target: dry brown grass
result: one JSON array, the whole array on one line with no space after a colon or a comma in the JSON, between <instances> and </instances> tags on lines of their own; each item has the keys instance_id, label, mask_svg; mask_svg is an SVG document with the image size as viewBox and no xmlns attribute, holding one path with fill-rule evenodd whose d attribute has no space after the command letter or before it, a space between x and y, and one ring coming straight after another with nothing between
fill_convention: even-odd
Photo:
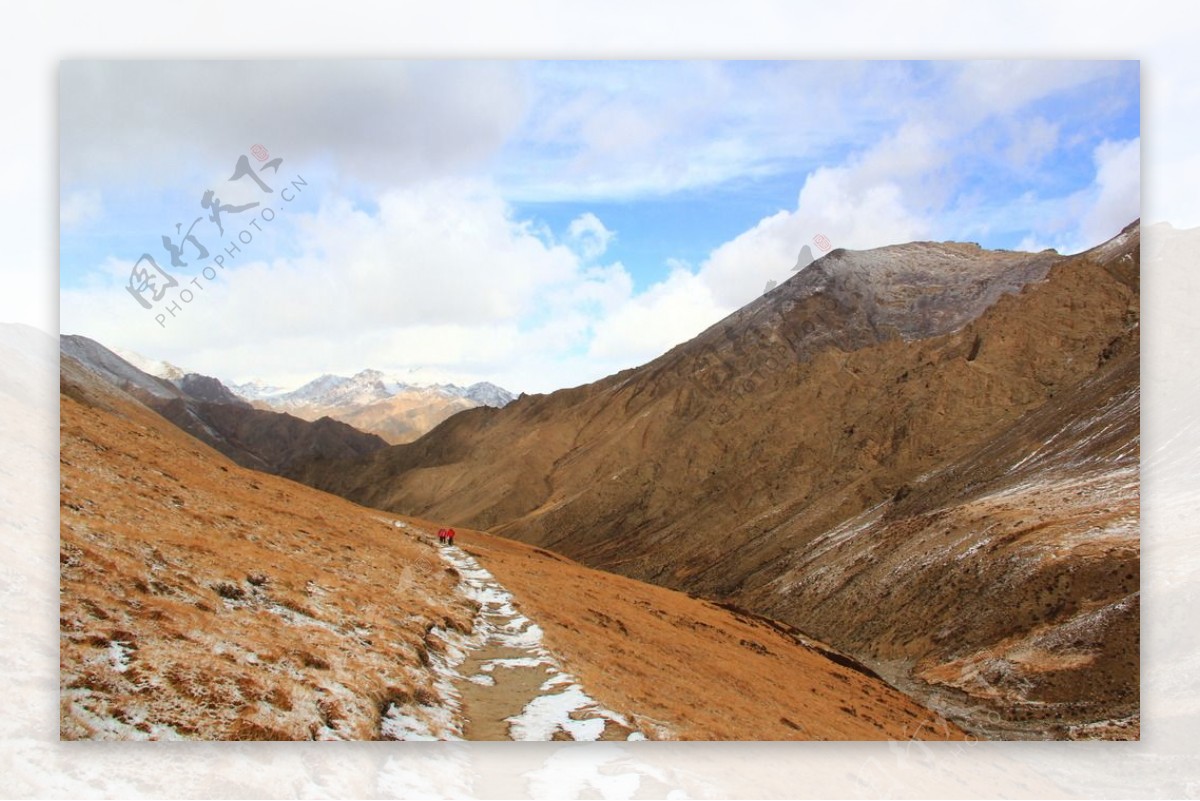
<instances>
[{"instance_id":1,"label":"dry brown grass","mask_svg":"<svg viewBox=\"0 0 1200 801\"><path fill-rule=\"evenodd\" d=\"M380 717L390 704L432 695L431 673L427 668L432 626L469 630L474 608L453 593L455 582L426 541L380 520L376 513L284 480L245 470L170 426L151 412L99 388L71 384L61 398L61 735L64 739L180 736L205 739L378 738Z\"/></svg>"},{"instance_id":2,"label":"dry brown grass","mask_svg":"<svg viewBox=\"0 0 1200 801\"><path fill-rule=\"evenodd\" d=\"M411 519L403 531L378 518L378 513L288 481L242 469L116 392L65 376L61 418L61 736L65 739L182 737L204 739L273 740L378 738L382 714L393 704L411 708L437 701L428 662L442 642L429 634L433 626L468 631L476 609L454 593L456 577L438 557L429 534L437 525ZM961 737L961 732L882 683L835 662L769 623L653 586L589 569L541 550L469 533L463 543L514 592L523 611L545 628L547 643L600 701L629 715L652 736L698 739L851 739Z\"/></svg>"},{"instance_id":3,"label":"dry brown grass","mask_svg":"<svg viewBox=\"0 0 1200 801\"><path fill-rule=\"evenodd\" d=\"M462 546L514 594L518 608L544 628L546 642L598 701L629 716L652 737L713 740L794 740L963 739L963 731L879 680L829 658L826 646L799 638L785 626L730 610L684 594L585 567L550 552L477 532L462 534Z\"/></svg>"}]
</instances>

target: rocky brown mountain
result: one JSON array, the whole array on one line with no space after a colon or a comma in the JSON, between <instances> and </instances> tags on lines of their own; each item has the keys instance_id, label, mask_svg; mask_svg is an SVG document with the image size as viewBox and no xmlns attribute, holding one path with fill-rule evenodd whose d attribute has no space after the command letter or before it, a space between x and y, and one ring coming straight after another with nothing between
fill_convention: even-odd
<instances>
[{"instance_id":1,"label":"rocky brown mountain","mask_svg":"<svg viewBox=\"0 0 1200 801\"><path fill-rule=\"evenodd\" d=\"M325 417L311 422L287 414L257 409L236 396L217 379L196 374L186 374L176 383L146 373L98 343L84 336L60 336L64 392L81 383L85 373L98 378L136 398L188 433L244 466L276 474L288 474L311 460L351 459L385 447L387 443L380 437L362 432L346 424Z\"/></svg>"},{"instance_id":2,"label":"rocky brown mountain","mask_svg":"<svg viewBox=\"0 0 1200 801\"><path fill-rule=\"evenodd\" d=\"M1138 734L1138 589L1139 229L1136 222L1108 243L1076 256L989 251L961 243L915 243L861 252L833 251L751 304L660 358L589 385L517 400L502 410L478 408L458 414L416 442L375 452L352 463L324 463L303 468L302 479L362 503L478 527L558 551L584 563L770 615L841 648L983 735L1014 737L1130 737Z\"/></svg>"},{"instance_id":3,"label":"rocky brown mountain","mask_svg":"<svg viewBox=\"0 0 1200 801\"><path fill-rule=\"evenodd\" d=\"M346 423L359 430L378 435L391 444L411 442L457 412L483 405L501 407L515 398L508 391L485 381L466 386L449 383L411 383L412 375L391 376L370 368L350 377L323 375L292 391L264 391L254 383L233 387L258 408L288 413L309 421L327 417Z\"/></svg>"},{"instance_id":4,"label":"rocky brown mountain","mask_svg":"<svg viewBox=\"0 0 1200 801\"><path fill-rule=\"evenodd\" d=\"M498 600L464 590L463 578L436 544L437 523L383 515L302 485L237 466L70 357L64 356L60 400L59 685L60 736L64 739L195 739L212 740L405 739L420 732L399 724L431 720L442 733L485 720L507 698L487 699L487 690L504 691L505 653L489 666L493 683L471 684L483 697L460 699L447 678L459 675L467 647L487 636L486 610ZM464 529L459 546L501 575L515 602L539 624L516 635L545 627L545 642L600 700L648 737L667 739L963 739L963 731L889 686L843 654L782 626L658 587L589 569L543 550ZM547 680L535 674L532 693Z\"/></svg>"}]
</instances>

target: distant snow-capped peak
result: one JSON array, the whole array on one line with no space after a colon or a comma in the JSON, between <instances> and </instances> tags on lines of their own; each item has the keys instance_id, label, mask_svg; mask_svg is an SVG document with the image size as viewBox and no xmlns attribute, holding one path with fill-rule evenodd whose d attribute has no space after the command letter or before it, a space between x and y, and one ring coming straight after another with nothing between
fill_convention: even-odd
<instances>
[{"instance_id":1,"label":"distant snow-capped peak","mask_svg":"<svg viewBox=\"0 0 1200 801\"><path fill-rule=\"evenodd\" d=\"M241 384L227 384L230 390L241 397L250 401L267 400L273 397L288 392L286 388L276 386L257 379Z\"/></svg>"},{"instance_id":2,"label":"distant snow-capped peak","mask_svg":"<svg viewBox=\"0 0 1200 801\"><path fill-rule=\"evenodd\" d=\"M142 371L153 376L174 382L178 381L191 371L185 370L167 361L150 359L134 351L112 347L112 352Z\"/></svg>"},{"instance_id":3,"label":"distant snow-capped peak","mask_svg":"<svg viewBox=\"0 0 1200 801\"><path fill-rule=\"evenodd\" d=\"M400 373L386 374L378 369L365 369L349 377L325 374L295 389L287 391L255 381L244 384L231 384L229 388L246 399L264 401L279 409L319 406L326 407L361 407L405 393L436 393L449 398L462 398L479 405L502 407L515 398L513 394L489 382L478 382L465 387L449 382L428 380L429 373L418 368Z\"/></svg>"},{"instance_id":4,"label":"distant snow-capped peak","mask_svg":"<svg viewBox=\"0 0 1200 801\"><path fill-rule=\"evenodd\" d=\"M483 405L500 408L515 400L516 396L507 390L489 382L477 382L466 389L467 397Z\"/></svg>"}]
</instances>

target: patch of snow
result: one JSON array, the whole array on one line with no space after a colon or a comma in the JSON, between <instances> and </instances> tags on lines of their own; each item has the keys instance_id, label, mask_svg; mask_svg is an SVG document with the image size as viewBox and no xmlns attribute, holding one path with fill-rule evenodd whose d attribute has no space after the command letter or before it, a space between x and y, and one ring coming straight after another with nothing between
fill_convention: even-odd
<instances>
[{"instance_id":1,"label":"patch of snow","mask_svg":"<svg viewBox=\"0 0 1200 801\"><path fill-rule=\"evenodd\" d=\"M483 674L477 674L466 677L466 680L482 686L495 686L495 680L492 676Z\"/></svg>"},{"instance_id":2,"label":"patch of snow","mask_svg":"<svg viewBox=\"0 0 1200 801\"><path fill-rule=\"evenodd\" d=\"M109 643L107 654L109 662L115 671L119 673L124 673L129 667L129 656L131 652L127 642L114 640Z\"/></svg>"},{"instance_id":3,"label":"patch of snow","mask_svg":"<svg viewBox=\"0 0 1200 801\"><path fill-rule=\"evenodd\" d=\"M572 684L561 692L535 697L518 715L510 718L512 737L516 740L549 741L559 729L568 732L575 741L596 741L603 733L608 718L615 721L615 717L605 713L589 695L577 684ZM572 719L572 713L586 712L598 713L599 717L580 720Z\"/></svg>"},{"instance_id":4,"label":"patch of snow","mask_svg":"<svg viewBox=\"0 0 1200 801\"><path fill-rule=\"evenodd\" d=\"M480 670L485 673L492 673L497 667L510 668L520 668L524 667L531 668L550 664L544 657L509 657L490 660L484 663L480 666Z\"/></svg>"},{"instance_id":5,"label":"patch of snow","mask_svg":"<svg viewBox=\"0 0 1200 801\"><path fill-rule=\"evenodd\" d=\"M262 608L282 618L286 623L296 626L308 626L320 628L340 634L338 627L278 603L266 603ZM245 602L232 601L225 598L226 605L245 605Z\"/></svg>"},{"instance_id":6,"label":"patch of snow","mask_svg":"<svg viewBox=\"0 0 1200 801\"><path fill-rule=\"evenodd\" d=\"M405 741L434 741L440 739L432 731L428 723L412 715L402 713L395 705L390 705L381 724L381 733L385 739Z\"/></svg>"},{"instance_id":7,"label":"patch of snow","mask_svg":"<svg viewBox=\"0 0 1200 801\"><path fill-rule=\"evenodd\" d=\"M153 376L174 382L180 379L189 372L169 362L158 360L150 359L134 351L118 348L112 348L114 353L140 370Z\"/></svg>"},{"instance_id":8,"label":"patch of snow","mask_svg":"<svg viewBox=\"0 0 1200 801\"><path fill-rule=\"evenodd\" d=\"M460 548L450 547L439 550L442 558L456 569L460 576L459 592L480 603L472 636L446 635L444 639L455 644L453 653L448 649L446 665L435 664L443 679L457 679L488 686L496 669L544 669L549 676L540 687L538 693L518 715L508 718L510 737L515 740L550 740L556 732L564 732L574 740L598 740L610 721L626 728L633 728L625 717L603 707L586 693L575 678L563 670L559 662L543 645L541 627L517 612L512 595L499 584L491 574ZM478 675L461 678L453 668L465 660L467 650L479 649L485 645L495 645L525 652L527 656L491 659L480 665ZM451 687L442 698L452 698L451 705L457 709L458 697Z\"/></svg>"},{"instance_id":9,"label":"patch of snow","mask_svg":"<svg viewBox=\"0 0 1200 801\"><path fill-rule=\"evenodd\" d=\"M90 690L72 689L63 691L63 698L70 706L72 716L91 730L91 739L131 741L166 740L179 741L185 739L172 727L147 721L145 709L131 705L124 714L130 722L119 720L114 716L98 712L93 706L107 704L106 700L102 699Z\"/></svg>"},{"instance_id":10,"label":"patch of snow","mask_svg":"<svg viewBox=\"0 0 1200 801\"><path fill-rule=\"evenodd\" d=\"M255 379L245 383L239 384L224 382L231 391L242 398L249 401L261 400L269 402L274 397L287 393L288 389L268 384L260 380Z\"/></svg>"}]
</instances>

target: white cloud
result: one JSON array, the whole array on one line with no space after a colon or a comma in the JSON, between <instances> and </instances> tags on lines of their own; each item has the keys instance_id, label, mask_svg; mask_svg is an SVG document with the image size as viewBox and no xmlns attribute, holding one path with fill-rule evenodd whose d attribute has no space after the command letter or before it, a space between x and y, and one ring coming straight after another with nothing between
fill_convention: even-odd
<instances>
[{"instance_id":1,"label":"white cloud","mask_svg":"<svg viewBox=\"0 0 1200 801\"><path fill-rule=\"evenodd\" d=\"M1040 115L1026 120L1014 120L1009 126L1010 139L1004 151L1004 155L1009 165L1015 170L1026 171L1037 167L1058 147L1059 139L1060 125L1049 121Z\"/></svg>"},{"instance_id":2,"label":"white cloud","mask_svg":"<svg viewBox=\"0 0 1200 801\"><path fill-rule=\"evenodd\" d=\"M588 354L594 359L618 363L627 367L643 363L661 354L673 346L691 338L729 313L730 309L716 301L710 288L702 278L681 268L675 268L668 277L616 309L597 324Z\"/></svg>"},{"instance_id":3,"label":"white cloud","mask_svg":"<svg viewBox=\"0 0 1200 801\"><path fill-rule=\"evenodd\" d=\"M537 64L529 114L507 151L517 166L532 160L537 169L508 169L501 163L498 176L510 197L528 200L648 197L797 169L803 172L844 161L846 154L874 148L893 171L907 154L915 171L934 143L961 151L966 144L954 140L984 124L999 127L1022 141L1009 145L1009 158L1033 160L1056 133L1034 114L1037 103L1097 82L1128 80L1133 73L1128 63L1036 60L959 62L688 62L612 63L601 71L586 63ZM877 140L892 135L890 153ZM1113 102L1128 103L1128 93L1120 92ZM864 177L870 176L870 164L863 164ZM1027 117L1032 129L1022 130Z\"/></svg>"},{"instance_id":4,"label":"white cloud","mask_svg":"<svg viewBox=\"0 0 1200 801\"><path fill-rule=\"evenodd\" d=\"M1038 250L1051 246L1061 253L1076 253L1095 246L1116 235L1127 225L1140 217L1140 137L1129 140L1102 142L1093 149L1094 177L1089 185L1064 197L1040 197L1030 191L1004 211L1013 227L1029 231L1017 247L1022 250Z\"/></svg>"},{"instance_id":5,"label":"white cloud","mask_svg":"<svg viewBox=\"0 0 1200 801\"><path fill-rule=\"evenodd\" d=\"M405 184L471 169L493 155L522 118L528 100L520 66L517 62L312 60L308 61L107 61L65 61L60 72L60 176L67 185L121 181L138 186L183 178L184 171L222 165L257 143L294 162L336 164L338 175L375 186Z\"/></svg>"},{"instance_id":6,"label":"white cloud","mask_svg":"<svg viewBox=\"0 0 1200 801\"><path fill-rule=\"evenodd\" d=\"M1076 235L1076 249L1082 249L1096 245L1119 233L1122 228L1140 216L1140 137L1122 142L1105 141L1096 147L1094 155L1097 171L1093 186L1086 193L1091 205L1083 214Z\"/></svg>"},{"instance_id":7,"label":"white cloud","mask_svg":"<svg viewBox=\"0 0 1200 801\"><path fill-rule=\"evenodd\" d=\"M937 144L928 133L911 125L860 156L853 157L845 166L821 168L810 174L799 194L795 210L778 212L716 249L702 265L698 275L721 307L733 311L759 294L768 280L786 280L803 245L812 244L814 236L823 235L834 247L865 249L928 237L935 226L922 212L929 200L928 190L915 199L903 184L926 187L925 175L937 163Z\"/></svg>"},{"instance_id":8,"label":"white cloud","mask_svg":"<svg viewBox=\"0 0 1200 801\"><path fill-rule=\"evenodd\" d=\"M589 261L598 257L604 253L615 236L615 232L610 231L593 213L587 212L572 221L569 225L567 233L568 242L575 246L582 257Z\"/></svg>"},{"instance_id":9,"label":"white cloud","mask_svg":"<svg viewBox=\"0 0 1200 801\"><path fill-rule=\"evenodd\" d=\"M63 290L61 304L64 329L84 333L112 346L124 347L236 380L258 377L283 382L318 373L424 366L480 379L501 380L517 374L515 366L541 354L540 376L523 367L520 376L537 378L536 385L515 388L549 389L559 386L558 358L587 346L591 325L631 298L632 280L621 264L598 265L512 216L510 207L487 185L446 180L382 194L372 214L343 199L330 199L315 213L291 220L302 255L288 259L235 262L195 292L195 299L163 328L124 291L131 264L110 259L84 288ZM573 232L593 255L609 233L594 215L578 219ZM193 278L191 271L179 270L181 286ZM254 259L254 244L249 244L241 258Z\"/></svg>"},{"instance_id":10,"label":"white cloud","mask_svg":"<svg viewBox=\"0 0 1200 801\"><path fill-rule=\"evenodd\" d=\"M971 119L1008 114L1039 99L1094 81L1114 78L1124 68L1119 61L1040 60L998 60L951 63L950 67L955 73L951 95L946 100L955 114Z\"/></svg>"},{"instance_id":11,"label":"white cloud","mask_svg":"<svg viewBox=\"0 0 1200 801\"><path fill-rule=\"evenodd\" d=\"M799 160L809 164L853 144L865 144L885 119L890 126L906 113L894 94L905 86L898 65L843 62L685 62L609 63L601 71L586 63L544 63L536 66L536 86L529 116L509 149L517 169L498 164L498 177L510 197L526 200L648 197L707 187L781 171Z\"/></svg>"},{"instance_id":12,"label":"white cloud","mask_svg":"<svg viewBox=\"0 0 1200 801\"><path fill-rule=\"evenodd\" d=\"M74 190L64 195L60 202L60 229L67 230L86 225L101 219L104 215L104 204L100 193L95 190Z\"/></svg>"}]
</instances>

